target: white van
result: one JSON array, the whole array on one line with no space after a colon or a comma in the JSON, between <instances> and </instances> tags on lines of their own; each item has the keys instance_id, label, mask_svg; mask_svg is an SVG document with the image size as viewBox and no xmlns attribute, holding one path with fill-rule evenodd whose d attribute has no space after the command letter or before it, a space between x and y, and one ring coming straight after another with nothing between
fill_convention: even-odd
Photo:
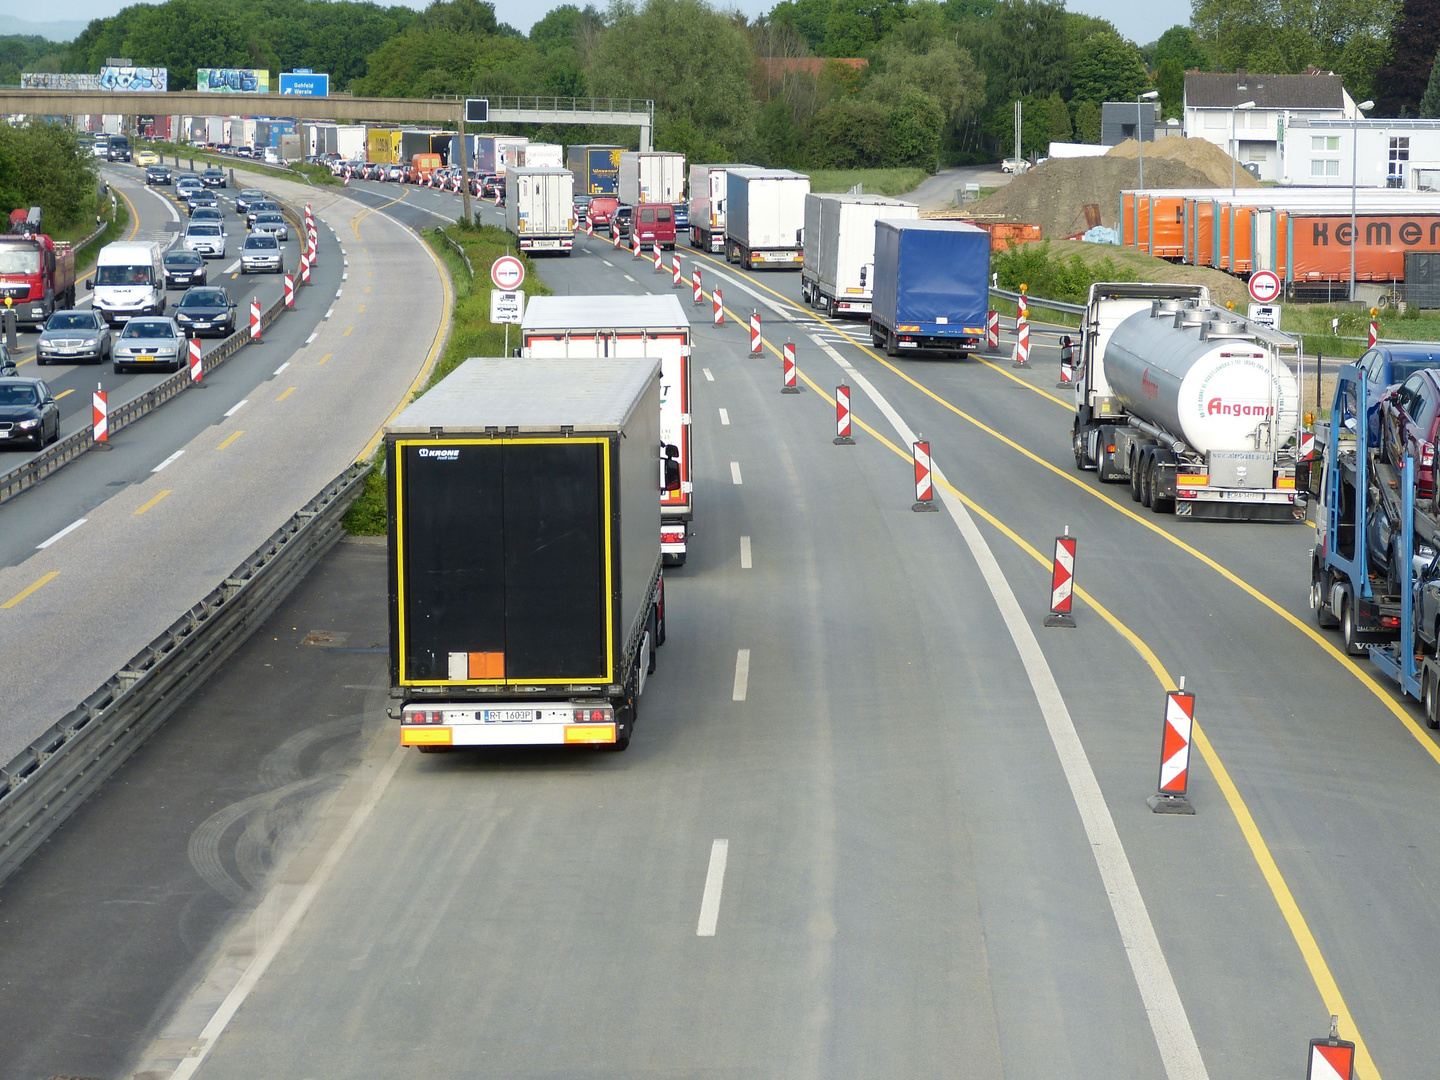
<instances>
[{"instance_id":1,"label":"white van","mask_svg":"<svg viewBox=\"0 0 1440 1080\"><path fill-rule=\"evenodd\" d=\"M111 325L123 323L136 316L162 314L166 307L165 278L161 251L157 244L146 242L116 242L106 246L99 252L94 276L87 281L87 289L93 290L92 307Z\"/></svg>"}]
</instances>

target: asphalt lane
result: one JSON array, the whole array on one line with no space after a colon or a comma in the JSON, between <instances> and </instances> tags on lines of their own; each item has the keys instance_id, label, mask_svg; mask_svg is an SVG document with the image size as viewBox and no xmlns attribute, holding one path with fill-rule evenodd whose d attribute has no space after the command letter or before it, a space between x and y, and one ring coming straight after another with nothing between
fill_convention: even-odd
<instances>
[{"instance_id":1,"label":"asphalt lane","mask_svg":"<svg viewBox=\"0 0 1440 1080\"><path fill-rule=\"evenodd\" d=\"M110 452L91 451L0 507L0 567L15 565L30 557L40 545L129 486L151 478L153 470L207 428L221 421L230 409L275 376L276 367L295 356L324 317L345 271L340 258L322 258L312 273L312 286L297 289L296 308L265 330L264 346L243 348L202 380L203 391L185 391L112 438ZM35 366L32 359L20 372L44 378L70 414L62 419L62 435L91 423L90 394L97 382L111 393L112 406L143 392L169 374L113 375L109 366ZM280 295L277 275L223 275L234 259L212 261L211 282L225 285L245 313L251 295L258 295L264 308ZM164 211L155 197L135 196L139 209L156 204L150 216L141 215L142 233L163 231ZM339 241L322 221L323 249L338 253ZM0 468L9 468L25 459L23 454L0 455ZM215 346L215 339L202 339L206 352ZM291 243L291 255L298 260L298 249ZM182 294L171 291L172 305Z\"/></svg>"},{"instance_id":2,"label":"asphalt lane","mask_svg":"<svg viewBox=\"0 0 1440 1080\"><path fill-rule=\"evenodd\" d=\"M36 364L34 332L21 332L17 363L21 375L44 379L61 406L61 437L91 423L90 390L105 389L113 406L131 400L168 376L169 372L116 374L110 364ZM112 188L123 194L132 211L132 228L125 238L158 244L164 251L180 243L188 217L185 209L174 202L173 189L150 188L143 185L143 171L113 166L104 171ZM233 215L233 188L215 191L228 215L223 223L229 232L227 256L207 260L209 284L224 287L237 305L237 325L247 325L249 301L258 297L264 309L283 293L282 275L242 275L237 264L246 232L245 221ZM300 250L297 237L292 236L283 246L286 266L297 273ZM10 468L24 460L27 454L8 450L0 458L0 468ZM169 306L166 313L172 315L184 291L172 289L167 294ZM91 295L81 286L77 293L77 306L88 309ZM215 338L202 338L202 350L208 353L215 345ZM112 328L113 339L118 340L122 327Z\"/></svg>"}]
</instances>

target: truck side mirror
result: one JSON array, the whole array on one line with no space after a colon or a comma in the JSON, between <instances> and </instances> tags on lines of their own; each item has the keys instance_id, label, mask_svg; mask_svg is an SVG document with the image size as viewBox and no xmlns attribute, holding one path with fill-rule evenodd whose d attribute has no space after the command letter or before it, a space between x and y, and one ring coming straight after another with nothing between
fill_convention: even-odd
<instances>
[{"instance_id":1,"label":"truck side mirror","mask_svg":"<svg viewBox=\"0 0 1440 1080\"><path fill-rule=\"evenodd\" d=\"M868 264L862 266L860 270L860 276L859 280L861 288L865 287L867 280L869 266Z\"/></svg>"},{"instance_id":2,"label":"truck side mirror","mask_svg":"<svg viewBox=\"0 0 1440 1080\"><path fill-rule=\"evenodd\" d=\"M667 492L675 492L681 490L681 477L678 448L673 444L664 444L663 449L664 454L663 465L663 489Z\"/></svg>"},{"instance_id":3,"label":"truck side mirror","mask_svg":"<svg viewBox=\"0 0 1440 1080\"><path fill-rule=\"evenodd\" d=\"M85 290L90 291L93 287L93 279L88 277L87 276L85 283Z\"/></svg>"}]
</instances>

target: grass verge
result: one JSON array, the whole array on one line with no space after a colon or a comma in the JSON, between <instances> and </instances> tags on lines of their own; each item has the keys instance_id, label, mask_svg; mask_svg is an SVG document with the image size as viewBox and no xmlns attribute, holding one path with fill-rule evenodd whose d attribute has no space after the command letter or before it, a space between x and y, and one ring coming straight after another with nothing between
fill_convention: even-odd
<instances>
[{"instance_id":1,"label":"grass verge","mask_svg":"<svg viewBox=\"0 0 1440 1080\"><path fill-rule=\"evenodd\" d=\"M454 284L455 296L449 339L425 386L416 396L426 392L468 358L505 356L507 327L489 321L490 291L488 269L495 259L507 254L518 255L526 269L524 288L528 298L552 294L540 279L531 258L516 251L514 236L501 229L489 226L467 227L458 223L444 229L426 230L423 237L449 270ZM383 447L365 481L364 489L343 519L347 532L356 535L385 535L388 529ZM446 239L459 244L475 269L476 277L472 280L463 260ZM519 343L518 327L509 329L509 348L517 348Z\"/></svg>"},{"instance_id":2,"label":"grass verge","mask_svg":"<svg viewBox=\"0 0 1440 1080\"><path fill-rule=\"evenodd\" d=\"M912 191L930 176L920 168L893 168L889 169L820 170L810 172L812 191L822 193L846 193L857 184L861 184L863 193L891 196L900 196Z\"/></svg>"},{"instance_id":3,"label":"grass verge","mask_svg":"<svg viewBox=\"0 0 1440 1080\"><path fill-rule=\"evenodd\" d=\"M231 169L268 176L308 181L313 185L335 185L340 183L326 168L299 163L289 166L270 166L249 159L217 154L182 145L167 143L154 143L152 148L165 159L195 161L198 167L213 165L229 170Z\"/></svg>"}]
</instances>

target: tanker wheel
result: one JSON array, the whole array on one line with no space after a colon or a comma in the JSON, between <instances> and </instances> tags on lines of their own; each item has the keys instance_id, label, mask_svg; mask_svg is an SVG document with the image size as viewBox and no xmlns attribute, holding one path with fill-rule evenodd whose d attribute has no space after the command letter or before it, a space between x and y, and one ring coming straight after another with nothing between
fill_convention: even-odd
<instances>
[{"instance_id":1,"label":"tanker wheel","mask_svg":"<svg viewBox=\"0 0 1440 1080\"><path fill-rule=\"evenodd\" d=\"M1173 500L1160 495L1158 483L1161 465L1155 456L1151 456L1148 472L1149 504L1153 512L1157 514L1164 514L1173 509Z\"/></svg>"},{"instance_id":2,"label":"tanker wheel","mask_svg":"<svg viewBox=\"0 0 1440 1080\"><path fill-rule=\"evenodd\" d=\"M1139 468L1140 472L1140 483L1141 505L1145 507L1151 507L1153 498L1153 480L1154 476L1153 463L1153 455L1147 453L1140 456Z\"/></svg>"},{"instance_id":3,"label":"tanker wheel","mask_svg":"<svg viewBox=\"0 0 1440 1080\"><path fill-rule=\"evenodd\" d=\"M1131 452L1128 485L1133 501L1140 503L1142 498L1140 483L1140 469L1138 460L1138 454Z\"/></svg>"},{"instance_id":4,"label":"tanker wheel","mask_svg":"<svg viewBox=\"0 0 1440 1080\"><path fill-rule=\"evenodd\" d=\"M1427 725L1431 729L1440 729L1440 693L1437 693L1436 681L1428 667L1422 672L1423 698L1423 707Z\"/></svg>"}]
</instances>

